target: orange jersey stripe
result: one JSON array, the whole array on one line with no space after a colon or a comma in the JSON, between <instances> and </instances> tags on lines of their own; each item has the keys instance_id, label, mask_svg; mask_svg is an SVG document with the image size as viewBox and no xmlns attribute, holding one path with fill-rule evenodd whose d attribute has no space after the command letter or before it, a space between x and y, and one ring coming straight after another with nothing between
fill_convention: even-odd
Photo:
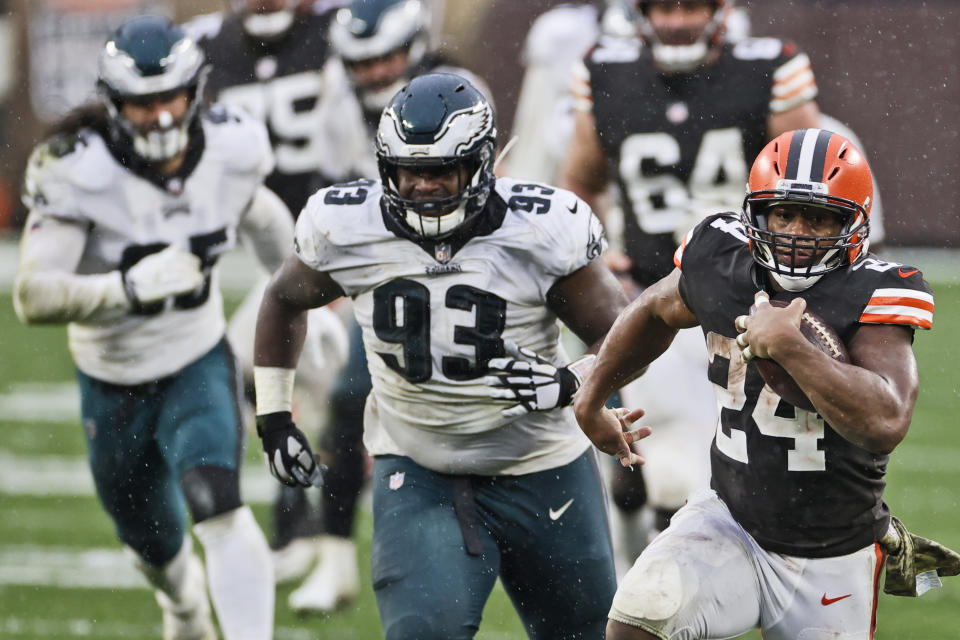
<instances>
[{"instance_id":1,"label":"orange jersey stripe","mask_svg":"<svg viewBox=\"0 0 960 640\"><path fill-rule=\"evenodd\" d=\"M788 101L793 98L804 93L805 92L816 86L816 82L812 80L810 82L802 85L791 92L787 94L780 96L776 96L776 101Z\"/></svg>"},{"instance_id":2,"label":"orange jersey stripe","mask_svg":"<svg viewBox=\"0 0 960 640\"><path fill-rule=\"evenodd\" d=\"M870 305L890 305L907 306L925 310L933 313L935 307L934 303L916 298L910 297L896 297L879 296L872 297L868 303Z\"/></svg>"},{"instance_id":3,"label":"orange jersey stripe","mask_svg":"<svg viewBox=\"0 0 960 640\"><path fill-rule=\"evenodd\" d=\"M864 313L859 320L862 323L896 324L916 326L925 329L932 329L932 321L915 316L909 315L868 314Z\"/></svg>"},{"instance_id":4,"label":"orange jersey stripe","mask_svg":"<svg viewBox=\"0 0 960 640\"><path fill-rule=\"evenodd\" d=\"M876 621L876 614L879 600L880 578L885 564L886 556L886 552L879 543L874 543L874 550L876 562L873 581L873 601L871 611L870 640L874 639L877 624Z\"/></svg>"}]
</instances>

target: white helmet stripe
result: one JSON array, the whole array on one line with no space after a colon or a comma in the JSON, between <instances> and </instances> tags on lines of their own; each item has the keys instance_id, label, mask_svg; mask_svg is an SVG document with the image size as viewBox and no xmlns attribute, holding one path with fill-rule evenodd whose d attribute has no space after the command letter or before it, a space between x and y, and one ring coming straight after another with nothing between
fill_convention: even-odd
<instances>
[{"instance_id":1,"label":"white helmet stripe","mask_svg":"<svg viewBox=\"0 0 960 640\"><path fill-rule=\"evenodd\" d=\"M831 132L820 129L805 129L794 132L791 139L787 162L784 173L784 179L791 182L808 183L822 183L827 150L830 140L834 136Z\"/></svg>"},{"instance_id":2,"label":"white helmet stripe","mask_svg":"<svg viewBox=\"0 0 960 640\"><path fill-rule=\"evenodd\" d=\"M800 155L796 180L803 182L811 182L811 172L816 144L820 129L807 129L802 140ZM817 182L821 181L819 176Z\"/></svg>"}]
</instances>

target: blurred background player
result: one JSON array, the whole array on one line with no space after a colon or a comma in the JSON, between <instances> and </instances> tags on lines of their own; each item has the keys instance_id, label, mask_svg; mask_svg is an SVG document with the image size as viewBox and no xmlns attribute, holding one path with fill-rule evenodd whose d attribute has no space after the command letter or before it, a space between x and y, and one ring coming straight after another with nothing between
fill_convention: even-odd
<instances>
[{"instance_id":1,"label":"blurred background player","mask_svg":"<svg viewBox=\"0 0 960 640\"><path fill-rule=\"evenodd\" d=\"M599 207L601 217L610 209L601 203L612 181L615 201L622 211L622 254L612 250L606 257L613 269L629 276L637 292L671 271L673 251L685 232L705 214L738 207L749 167L747 159L755 156L767 140L783 131L818 124L817 89L808 58L793 45L770 37L726 42L725 31L731 8L724 0L642 0L626 10L635 17L637 37L602 36L574 72L574 131L558 182ZM703 375L708 358L697 330L681 331L666 355L655 362L646 376L620 392L624 406L643 406L660 429L640 445L648 461L644 467L645 497L653 513L652 534L664 529L673 513L695 489L707 486L709 479L708 450L717 418L712 388ZM613 502L634 517L642 498L631 475L617 468L613 480ZM646 542L640 526L640 538L627 538L618 560L627 565Z\"/></svg>"},{"instance_id":2,"label":"blurred background player","mask_svg":"<svg viewBox=\"0 0 960 640\"><path fill-rule=\"evenodd\" d=\"M445 64L435 49L435 23L443 3L418 0L355 0L336 12L329 31L332 56L324 67L324 95L319 109L325 149L323 164L324 174L336 180L376 179L379 175L373 141L382 111L394 94L415 76L430 70L450 72L466 78L486 96L491 95L485 84L469 71ZM350 326L350 357L330 399L330 420L321 442L323 460L327 465L321 513L323 534L314 543L320 559L315 569L289 597L290 608L300 612L326 613L356 596L359 586L355 544L352 540L358 498L364 483L366 454L362 444L364 407L371 385L359 326L350 313L346 320ZM311 317L325 308L310 310Z\"/></svg>"},{"instance_id":3,"label":"blurred background player","mask_svg":"<svg viewBox=\"0 0 960 640\"><path fill-rule=\"evenodd\" d=\"M172 640L214 639L207 586L225 639L271 639L274 597L273 573L267 543L250 510L240 502L239 474L245 435L241 414L239 377L226 332L216 261L243 233L267 269L277 268L292 247L292 219L282 201L262 184L273 163L265 129L242 114L217 107L205 110L202 98L207 69L201 49L165 18L143 17L126 22L110 38L100 53L98 90L103 103L77 109L55 128L54 135L34 150L25 178L24 202L30 211L22 244L14 297L18 317L28 323L68 323L69 346L77 368L89 461L99 499L113 521L117 533L154 589L163 613L164 638ZM204 547L207 570L193 551L184 507L194 520L193 530Z\"/></svg>"},{"instance_id":4,"label":"blurred background player","mask_svg":"<svg viewBox=\"0 0 960 640\"><path fill-rule=\"evenodd\" d=\"M329 48L326 35L336 2L299 2L295 0L231 0L231 11L198 16L184 27L199 40L213 66L207 87L218 102L238 106L266 125L277 163L265 183L284 200L295 219L312 193L330 183L321 166L331 153L323 135L322 103L326 94L323 67L328 62ZM299 370L297 396L298 413L314 416L308 423L321 429L327 412L326 402L335 379L347 359L347 333L338 317L327 308L310 313L309 339ZM314 503L303 488L280 487L272 511L272 541L276 580L281 584L307 573L316 557L316 538L323 528ZM267 279L264 275L231 317L228 335L245 374L249 393L252 383L253 337L257 311Z\"/></svg>"}]
</instances>

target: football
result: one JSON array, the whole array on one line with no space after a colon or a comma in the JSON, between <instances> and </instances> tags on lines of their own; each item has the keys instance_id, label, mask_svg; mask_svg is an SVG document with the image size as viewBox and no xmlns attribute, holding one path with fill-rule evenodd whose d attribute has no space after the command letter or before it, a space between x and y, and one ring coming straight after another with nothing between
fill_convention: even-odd
<instances>
[{"instance_id":1,"label":"football","mask_svg":"<svg viewBox=\"0 0 960 640\"><path fill-rule=\"evenodd\" d=\"M797 384L781 365L772 359L756 358L752 361L768 386L786 402L798 408L810 411L815 410L811 402ZM841 362L850 363L849 355L845 346L834 329L827 324L821 317L811 311L805 311L802 316L800 329L803 336L812 344L832 358ZM786 307L789 303L778 300L770 300L770 304L777 307ZM750 314L752 315L756 307L751 305Z\"/></svg>"}]
</instances>

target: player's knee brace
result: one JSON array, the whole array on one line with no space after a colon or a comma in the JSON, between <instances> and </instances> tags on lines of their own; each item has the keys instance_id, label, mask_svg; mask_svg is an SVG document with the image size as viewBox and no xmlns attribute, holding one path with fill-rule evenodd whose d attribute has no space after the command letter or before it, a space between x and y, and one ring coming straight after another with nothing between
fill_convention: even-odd
<instances>
[{"instance_id":1,"label":"player's knee brace","mask_svg":"<svg viewBox=\"0 0 960 640\"><path fill-rule=\"evenodd\" d=\"M228 512L241 506L239 487L239 476L237 470L211 466L200 466L188 470L181 476L180 483L194 522L199 523L217 515Z\"/></svg>"}]
</instances>

